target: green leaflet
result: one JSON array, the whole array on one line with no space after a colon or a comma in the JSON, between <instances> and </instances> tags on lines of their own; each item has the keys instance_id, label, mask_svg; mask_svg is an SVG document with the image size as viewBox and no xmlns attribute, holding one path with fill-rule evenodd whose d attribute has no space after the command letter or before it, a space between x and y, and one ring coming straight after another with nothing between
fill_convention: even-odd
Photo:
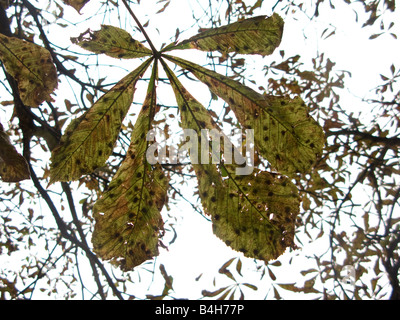
<instances>
[{"instance_id":1,"label":"green leaflet","mask_svg":"<svg viewBox=\"0 0 400 320\"><path fill-rule=\"evenodd\" d=\"M234 176L232 170L230 179L224 180L226 191L222 199L218 200L222 209L212 217L214 233L228 245L238 251L243 252L245 256L266 261L273 260L283 254L287 247L294 247L295 220L299 212L299 206L300 202L296 186L285 176L254 169L251 175Z\"/></svg>"},{"instance_id":2,"label":"green leaflet","mask_svg":"<svg viewBox=\"0 0 400 320\"><path fill-rule=\"evenodd\" d=\"M46 49L33 43L28 42L17 38L10 37L0 34L0 59L3 63L7 72L17 81L21 100L26 106L37 107L45 101L52 101L50 94L58 87L57 77L57 72L52 60L50 52Z\"/></svg>"},{"instance_id":3,"label":"green leaflet","mask_svg":"<svg viewBox=\"0 0 400 320\"><path fill-rule=\"evenodd\" d=\"M254 129L255 146L261 155L266 158L275 169L283 174L292 175L298 172L307 172L322 152L325 141L323 129L308 113L307 107L299 97L292 99L286 97L264 96L234 80L191 62L176 57L166 56L169 60L190 71L201 81L207 85L211 91L226 101L242 126L249 129Z\"/></svg>"},{"instance_id":4,"label":"green leaflet","mask_svg":"<svg viewBox=\"0 0 400 320\"><path fill-rule=\"evenodd\" d=\"M136 83L146 70L153 59L148 59L132 72L127 75L110 90L106 93L87 111L81 116L70 123L60 141L59 145L52 152L50 170L50 183L57 181L66 181L77 180L83 175L93 172L97 168L103 166L106 161L111 154L121 128L122 122L128 111L132 103Z\"/></svg>"},{"instance_id":5,"label":"green leaflet","mask_svg":"<svg viewBox=\"0 0 400 320\"><path fill-rule=\"evenodd\" d=\"M159 237L163 230L163 222L160 212L166 199L169 179L164 175L160 165L151 167L146 159L146 151L148 147L148 143L145 138L154 118L156 102L154 82L156 77L154 72L150 82L147 96L132 132L131 141L126 157L111 182L108 189L94 205L94 215L96 222L92 239L95 252L104 259L112 259L113 263L120 265L123 270L129 270L149 259L158 255L158 249Z\"/></svg>"},{"instance_id":6,"label":"green leaflet","mask_svg":"<svg viewBox=\"0 0 400 320\"><path fill-rule=\"evenodd\" d=\"M122 58L127 59L138 58L152 55L152 51L144 46L138 41L132 38L132 36L126 31L117 27L106 25L102 25L100 30L91 32L93 31L88 30L76 38L71 38L71 41L85 49L98 54L104 54L116 58Z\"/></svg>"},{"instance_id":7,"label":"green leaflet","mask_svg":"<svg viewBox=\"0 0 400 320\"><path fill-rule=\"evenodd\" d=\"M209 29L177 44L172 44L164 49L163 52L179 49L198 49L204 51L218 51L224 53L235 52L241 54L259 54L264 56L272 54L276 47L280 44L282 36L284 23L282 19L278 14L274 13L271 17L260 16L243 20L218 28Z\"/></svg>"},{"instance_id":8,"label":"green leaflet","mask_svg":"<svg viewBox=\"0 0 400 320\"><path fill-rule=\"evenodd\" d=\"M2 125L0 122L0 176L4 182L18 182L26 179L30 179L30 173L28 165L25 159L22 155L18 153L14 146L12 145L10 140L7 134L4 130Z\"/></svg>"},{"instance_id":9,"label":"green leaflet","mask_svg":"<svg viewBox=\"0 0 400 320\"><path fill-rule=\"evenodd\" d=\"M225 165L221 163L217 166L210 161L204 164L192 164L198 179L199 193L205 213L211 215L214 233L229 246L249 257L268 261L276 258L283 253L288 246L293 246L295 223L296 216L299 212L299 198L296 186L287 177L254 169L252 174L235 176L235 165ZM190 95L169 68L164 64L165 69L175 93L176 98L181 115L181 127L195 130L200 137L201 129L218 129L205 108ZM228 176L222 179L222 167Z\"/></svg>"},{"instance_id":10,"label":"green leaflet","mask_svg":"<svg viewBox=\"0 0 400 320\"><path fill-rule=\"evenodd\" d=\"M64 3L71 6L72 7L79 13L80 13L80 11L85 5L85 4L89 2L91 0L63 0Z\"/></svg>"}]
</instances>

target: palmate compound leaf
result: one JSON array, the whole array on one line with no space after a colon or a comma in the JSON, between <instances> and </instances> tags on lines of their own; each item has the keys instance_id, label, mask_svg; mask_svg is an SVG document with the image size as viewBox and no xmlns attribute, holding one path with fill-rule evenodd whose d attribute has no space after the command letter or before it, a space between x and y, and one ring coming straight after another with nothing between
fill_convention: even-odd
<instances>
[{"instance_id":1,"label":"palmate compound leaf","mask_svg":"<svg viewBox=\"0 0 400 320\"><path fill-rule=\"evenodd\" d=\"M195 164L192 158L192 164L197 176L199 193L205 213L211 215L214 234L235 250L243 252L245 256L266 261L275 259L283 253L287 247L293 246L295 223L296 216L299 212L299 198L297 188L288 178L284 176L255 169L248 175L236 175L236 165L232 164L228 165L223 163L217 165L209 161L205 163L200 161ZM201 129L219 129L206 110L182 85L166 64L163 64L174 90L181 117L181 127L195 130L200 141ZM199 142L198 147L198 154L203 153Z\"/></svg>"},{"instance_id":2,"label":"palmate compound leaf","mask_svg":"<svg viewBox=\"0 0 400 320\"><path fill-rule=\"evenodd\" d=\"M30 178L30 173L28 165L25 159L22 155L18 153L14 146L12 145L10 140L8 136L4 130L2 125L0 122L0 175L1 179L5 182L18 182Z\"/></svg>"},{"instance_id":3,"label":"palmate compound leaf","mask_svg":"<svg viewBox=\"0 0 400 320\"><path fill-rule=\"evenodd\" d=\"M95 252L103 259L109 260L118 265L124 270L130 270L141 263L158 255L158 249L159 237L163 231L163 222L160 212L167 197L168 179L164 174L159 164L152 166L147 162L146 153L149 143L146 139L146 135L151 127L155 112L156 102L154 80L155 82L155 71L150 82L147 96L133 129L130 145L125 158L110 184L108 189L94 205L94 215L96 222L92 239Z\"/></svg>"},{"instance_id":4,"label":"palmate compound leaf","mask_svg":"<svg viewBox=\"0 0 400 320\"><path fill-rule=\"evenodd\" d=\"M133 38L128 32L120 28L108 25L102 25L100 30L96 31L87 30L78 37L71 39L72 42L89 51L100 54L105 54L112 57L117 58L130 59L143 57L152 55L152 51Z\"/></svg>"},{"instance_id":5,"label":"palmate compound leaf","mask_svg":"<svg viewBox=\"0 0 400 320\"><path fill-rule=\"evenodd\" d=\"M176 57L166 56L169 60L190 71L201 81L207 85L212 92L227 102L243 128L254 130L255 147L264 158L279 172L290 176L298 172L307 172L322 152L325 141L324 132L320 125L309 115L307 107L300 97L293 98L263 95L240 83L227 77L191 62Z\"/></svg>"},{"instance_id":6,"label":"palmate compound leaf","mask_svg":"<svg viewBox=\"0 0 400 320\"><path fill-rule=\"evenodd\" d=\"M0 34L0 59L4 65L7 72L17 81L20 97L24 105L32 107L37 107L45 101L52 101L50 94L57 88L58 84L57 75L57 71L54 65L50 52L46 49L40 46L18 38L10 37Z\"/></svg>"},{"instance_id":7,"label":"palmate compound leaf","mask_svg":"<svg viewBox=\"0 0 400 320\"><path fill-rule=\"evenodd\" d=\"M224 53L235 52L241 54L259 54L264 56L272 54L276 47L280 44L282 36L284 23L282 19L278 14L274 13L271 17L259 16L240 21L218 28L209 29L177 44L173 44L165 48L162 52L179 49L198 49L204 51L218 51Z\"/></svg>"},{"instance_id":8,"label":"palmate compound leaf","mask_svg":"<svg viewBox=\"0 0 400 320\"><path fill-rule=\"evenodd\" d=\"M50 183L58 181L66 181L77 180L83 175L93 172L97 168L103 166L112 152L115 143L121 128L122 122L128 111L132 103L136 83L146 70L153 59L148 59L137 68L122 79L96 102L82 115L70 123L61 139L59 144L52 152L50 170Z\"/></svg>"}]
</instances>

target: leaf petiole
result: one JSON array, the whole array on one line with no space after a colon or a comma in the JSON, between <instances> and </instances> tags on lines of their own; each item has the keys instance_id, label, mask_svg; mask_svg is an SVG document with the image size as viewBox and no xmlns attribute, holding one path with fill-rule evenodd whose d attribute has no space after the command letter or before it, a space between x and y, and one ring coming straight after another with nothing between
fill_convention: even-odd
<instances>
[{"instance_id":1,"label":"leaf petiole","mask_svg":"<svg viewBox=\"0 0 400 320\"><path fill-rule=\"evenodd\" d=\"M155 58L158 59L160 55L159 51L155 48L150 38L146 32L144 28L126 1L127 0L122 0L123 3L127 9L129 13L135 21L141 31L145 37L150 47L153 52Z\"/></svg>"}]
</instances>

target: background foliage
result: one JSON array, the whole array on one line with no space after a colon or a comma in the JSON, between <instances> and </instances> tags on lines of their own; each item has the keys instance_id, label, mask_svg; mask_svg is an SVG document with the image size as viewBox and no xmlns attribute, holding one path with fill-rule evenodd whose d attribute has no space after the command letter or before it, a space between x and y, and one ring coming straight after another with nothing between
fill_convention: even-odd
<instances>
[{"instance_id":1,"label":"background foliage","mask_svg":"<svg viewBox=\"0 0 400 320\"><path fill-rule=\"evenodd\" d=\"M334 57L341 57L328 46L339 45L338 51L350 60L363 60L364 73L370 74L374 64L380 62L380 56L372 58L368 49L384 44L387 50L399 51L395 1L278 1L187 1L183 7L180 1L152 1L151 10L138 0L129 3L156 46L188 38L204 28L216 27L254 16L278 13L286 20L282 44L273 55L262 58L231 53L223 54L217 52L189 53L191 60L242 82L261 93L302 97L313 116L325 130L327 142L322 156L309 173L297 175L292 179L299 189L302 202L295 235L296 250L289 250L277 260L265 264L228 249L228 259L214 270L193 269L190 274L194 292L189 292L179 283L182 273L172 271L177 265L190 267L190 257L202 255L195 247L185 249L188 261L167 259L167 249L154 261L148 261L129 272L123 272L98 258L92 251L91 236L94 228L93 205L107 185L125 157L138 111L146 95L149 74L138 81L134 100L112 155L105 166L73 183L56 183L49 186L50 154L70 121L79 116L125 75L138 66L83 50L70 41L90 28L97 31L102 23L128 30L140 42L146 40L120 1L0 1L0 34L22 40L47 48L55 65L59 82L52 101L47 98L48 92L35 93L33 102L25 101L15 80L17 72L11 76L5 72L8 59L2 57L1 94L1 148L10 140L29 166L31 179L14 183L0 182L0 251L1 255L0 292L3 299L25 299L42 297L91 299L166 298L241 298L274 299L300 297L308 299L399 299L399 244L400 240L399 187L399 69L397 61L384 61L382 69L363 86L356 97L346 89L354 78L359 81L358 70L337 64ZM162 212L166 227L162 245L172 252L181 239L194 234L194 230L185 230L179 227L191 214L210 227L210 222L203 218L202 209L193 185L194 174L187 165L162 168L174 174L168 188L169 206ZM233 113L207 89L203 90L184 71L178 70L179 78L213 115L218 124L228 129L237 122ZM159 117L155 120L168 136L176 131L177 105L169 90L163 95L158 94ZM351 49L334 39L343 39L341 32L355 33L368 40L365 55L352 58ZM345 265L355 269L355 284L343 283ZM205 247L211 262L213 246L207 246L205 233L195 240ZM166 90L169 83L166 74L160 74L159 87ZM173 17L184 12L187 19L179 20ZM258 166L269 167L261 158ZM182 215L179 208L191 208ZM342 26L339 21L347 21L349 26ZM287 274L297 272L295 279ZM46 74L55 77L50 69Z\"/></svg>"}]
</instances>

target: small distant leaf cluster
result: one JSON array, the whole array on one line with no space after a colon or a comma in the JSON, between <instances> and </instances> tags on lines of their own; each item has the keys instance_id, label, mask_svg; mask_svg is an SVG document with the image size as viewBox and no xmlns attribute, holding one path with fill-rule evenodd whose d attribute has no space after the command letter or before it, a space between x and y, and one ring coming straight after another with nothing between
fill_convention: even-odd
<instances>
[{"instance_id":1,"label":"small distant leaf cluster","mask_svg":"<svg viewBox=\"0 0 400 320\"><path fill-rule=\"evenodd\" d=\"M132 131L130 145L123 161L106 190L94 205L95 226L92 239L94 250L103 259L110 260L124 270L130 270L158 254L158 248L164 229L161 211L166 203L170 177L159 164L148 164L146 153L151 143L144 138L155 126L154 120L157 113L157 87L158 67L163 67L176 98L180 117L179 125L184 129L192 129L201 137L201 129L220 129L205 107L190 94L167 64L168 61L191 73L209 88L212 93L223 99L232 111L243 129L253 129L256 153L269 162L274 171L253 170L251 175L236 175L237 164L192 164L197 177L199 194L205 213L211 217L214 233L229 246L249 257L267 261L278 258L288 247L294 247L295 220L299 212L300 201L297 188L290 180L299 172L307 172L321 154L324 143L324 131L309 114L307 107L301 99L261 94L237 81L190 61L170 55L170 51L193 49L226 53L270 55L281 42L284 22L277 13L270 17L259 16L239 21L222 27L204 30L184 41L174 42L157 52L151 44L151 50L132 37L127 31L105 24L97 31L88 30L71 41L89 51L120 59L148 58L103 95L85 112L69 124L57 147L52 150L50 170L50 183L72 181L91 173L103 166L112 153L124 120L133 102L136 84L150 67L152 68L146 96ZM56 71L47 50L22 40L0 36L0 57L9 73L15 78L25 104L34 108L47 99L57 86Z\"/></svg>"},{"instance_id":2,"label":"small distant leaf cluster","mask_svg":"<svg viewBox=\"0 0 400 320\"><path fill-rule=\"evenodd\" d=\"M256 291L259 289L255 285L248 283L239 283L235 278L233 274L229 269L232 264L236 259L236 265L235 269L237 274L242 277L242 261L238 258L231 258L223 264L220 268L218 272L223 275L234 281L234 284L222 287L214 291L202 290L203 297L211 298L215 298L219 300L234 300L238 294L238 299L244 300L244 292L241 288L249 288L252 290ZM215 278L214 283L215 285Z\"/></svg>"}]
</instances>

